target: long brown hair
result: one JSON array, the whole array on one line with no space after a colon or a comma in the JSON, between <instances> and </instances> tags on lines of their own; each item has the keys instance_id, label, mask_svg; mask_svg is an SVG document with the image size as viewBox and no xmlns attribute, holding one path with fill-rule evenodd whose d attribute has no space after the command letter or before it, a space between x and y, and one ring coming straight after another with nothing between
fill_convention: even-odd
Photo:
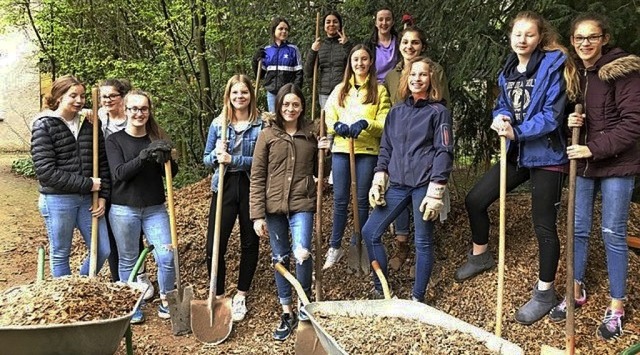
<instances>
[{"instance_id":1,"label":"long brown hair","mask_svg":"<svg viewBox=\"0 0 640 355\"><path fill-rule=\"evenodd\" d=\"M150 94L144 91L137 89L135 89L128 92L124 99L125 106L127 105L128 99L132 96L142 96L146 98L148 102L149 108L148 119L145 125L146 132L151 140L152 141L163 139L168 139L168 136L157 123L154 117L154 110L152 100Z\"/></svg>"},{"instance_id":2,"label":"long brown hair","mask_svg":"<svg viewBox=\"0 0 640 355\"><path fill-rule=\"evenodd\" d=\"M231 123L235 117L235 113L236 109L233 106L230 99L231 89L235 84L240 83L245 84L250 93L250 103L248 108L249 112L249 122L252 123L257 119L258 115L255 94L251 81L246 75L236 74L231 77L228 81L225 88L223 102L222 117L226 119L228 123Z\"/></svg>"},{"instance_id":3,"label":"long brown hair","mask_svg":"<svg viewBox=\"0 0 640 355\"><path fill-rule=\"evenodd\" d=\"M276 98L275 119L274 123L279 127L284 130L285 128L284 123L285 121L281 111L284 99L287 94L293 94L299 98L301 102L301 110L300 115L297 120L297 130L300 130L304 125L305 120L304 117L306 109L305 99L301 90L298 86L292 83L288 83L283 86L278 92Z\"/></svg>"},{"instance_id":4,"label":"long brown hair","mask_svg":"<svg viewBox=\"0 0 640 355\"><path fill-rule=\"evenodd\" d=\"M53 83L51 89L51 93L45 97L45 107L51 110L57 110L59 103L60 98L73 86L81 86L86 89L85 85L76 77L71 75L65 75L56 79Z\"/></svg>"},{"instance_id":5,"label":"long brown hair","mask_svg":"<svg viewBox=\"0 0 640 355\"><path fill-rule=\"evenodd\" d=\"M419 56L410 60L408 67L403 70L399 85L399 96L405 101L411 93L408 86L409 76L413 63L422 62L428 65L430 83L427 92L427 96L430 102L431 101L437 102L443 99L444 84L440 80L438 75L433 75L435 65L436 65L434 61L427 57Z\"/></svg>"},{"instance_id":6,"label":"long brown hair","mask_svg":"<svg viewBox=\"0 0 640 355\"><path fill-rule=\"evenodd\" d=\"M366 96L362 104L371 104L375 105L378 104L378 84L376 78L376 70L372 51L366 46L362 44L358 44L352 48L349 54L346 69L343 77L342 84L338 97L338 105L345 108L345 100L352 86L351 85L350 80L353 76L355 82L355 75L351 63L351 58L357 50L365 50L369 56L370 60L370 65L368 73L368 79L366 83Z\"/></svg>"},{"instance_id":7,"label":"long brown hair","mask_svg":"<svg viewBox=\"0 0 640 355\"><path fill-rule=\"evenodd\" d=\"M567 95L570 101L575 102L579 94L579 84L576 64L569 54L568 49L560 43L560 36L553 26L545 19L540 15L532 11L523 11L518 13L514 19L510 23L511 30L517 21L523 20L531 22L537 26L541 38L538 49L545 51L561 50L566 56L563 75L566 83L566 89Z\"/></svg>"}]
</instances>

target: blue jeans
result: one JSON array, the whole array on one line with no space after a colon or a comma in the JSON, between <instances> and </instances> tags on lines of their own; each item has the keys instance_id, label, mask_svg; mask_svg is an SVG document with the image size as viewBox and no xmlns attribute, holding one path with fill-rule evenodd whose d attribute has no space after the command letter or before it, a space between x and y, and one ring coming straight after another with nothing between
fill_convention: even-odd
<instances>
[{"instance_id":1,"label":"blue jeans","mask_svg":"<svg viewBox=\"0 0 640 355\"><path fill-rule=\"evenodd\" d=\"M40 194L39 201L39 210L45 221L50 245L50 263L51 273L54 278L71 274L69 259L71 251L74 228L78 228L88 248L90 248L91 242L92 215L90 210L92 203L92 194ZM98 221L98 250L97 270L98 272L110 254L110 249L105 217L100 217ZM80 275L89 275L89 255L83 260L80 270Z\"/></svg>"},{"instance_id":2,"label":"blue jeans","mask_svg":"<svg viewBox=\"0 0 640 355\"><path fill-rule=\"evenodd\" d=\"M349 158L349 154L341 153L333 153L332 158L333 184L334 196L334 205L332 234L329 243L331 248L340 248L347 221L348 212L351 207L351 201L350 188L351 180ZM368 221L369 211L368 193L371 187L374 171L377 161L377 156L365 154L356 154L356 181L359 219L361 231L363 225ZM350 240L353 245L355 240Z\"/></svg>"},{"instance_id":3,"label":"blue jeans","mask_svg":"<svg viewBox=\"0 0 640 355\"><path fill-rule=\"evenodd\" d=\"M588 255L588 242L593 220L593 206L596 195L599 189L602 197L602 225L601 230L606 252L611 298L621 300L625 299L628 265L628 247L626 239L630 202L634 184L634 176L598 178L585 178L578 176L576 181L575 220L575 237L574 241L575 257L574 261L575 279L581 283L584 279L585 271Z\"/></svg>"},{"instance_id":4,"label":"blue jeans","mask_svg":"<svg viewBox=\"0 0 640 355\"><path fill-rule=\"evenodd\" d=\"M408 206L406 209L402 211L400 215L396 218L395 223L395 234L398 235L404 235L408 236L410 233L410 209Z\"/></svg>"},{"instance_id":5,"label":"blue jeans","mask_svg":"<svg viewBox=\"0 0 640 355\"><path fill-rule=\"evenodd\" d=\"M274 113L275 113L276 107L276 98L277 94L273 94L273 93L267 91L266 95L267 97L267 101L268 111Z\"/></svg>"},{"instance_id":6,"label":"blue jeans","mask_svg":"<svg viewBox=\"0 0 640 355\"><path fill-rule=\"evenodd\" d=\"M289 271L290 257L292 253L295 260L296 270L296 277L307 295L311 295L312 271L312 260L311 256L313 223L313 212L297 212L289 215L277 214L267 214L266 219L269 232L273 264L279 262ZM292 302L291 285L287 280L276 271L275 276L276 283L279 300L281 305L290 305ZM290 243L289 236L289 231L291 231L292 239Z\"/></svg>"},{"instance_id":7,"label":"blue jeans","mask_svg":"<svg viewBox=\"0 0 640 355\"><path fill-rule=\"evenodd\" d=\"M369 260L377 260L386 276L388 275L387 268L387 257L384 245L382 241L382 236L391 223L410 206L413 212L415 228L415 243L416 265L415 280L412 291L412 296L419 300L424 301L427 286L434 264L433 238L434 222L422 220L423 213L419 211L420 204L427 192L427 186L423 186L414 188L401 185L391 185L385 195L386 206L376 206L362 231L363 237L367 246ZM374 272L373 278L376 289L381 291L381 283Z\"/></svg>"},{"instance_id":8,"label":"blue jeans","mask_svg":"<svg viewBox=\"0 0 640 355\"><path fill-rule=\"evenodd\" d=\"M112 204L109 217L119 254L119 274L120 280L127 281L140 253L139 244L140 232L143 231L148 243L154 246L153 253L158 269L158 282L161 296L174 289L175 273L169 218L164 204L142 207L136 207Z\"/></svg>"}]
</instances>

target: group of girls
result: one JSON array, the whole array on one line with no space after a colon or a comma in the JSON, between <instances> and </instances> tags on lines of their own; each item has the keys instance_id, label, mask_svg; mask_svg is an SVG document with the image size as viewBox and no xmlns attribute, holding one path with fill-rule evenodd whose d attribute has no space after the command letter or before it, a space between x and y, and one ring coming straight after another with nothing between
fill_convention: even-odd
<instances>
[{"instance_id":1,"label":"group of girls","mask_svg":"<svg viewBox=\"0 0 640 355\"><path fill-rule=\"evenodd\" d=\"M141 250L141 232L155 248L153 252L158 268L158 280L161 301L158 307L158 316L165 319L170 318L166 294L174 289L175 276L168 215L166 210L163 180L165 162L170 161L172 174L176 175L178 167L171 159L171 144L154 119L152 101L150 95L140 90L131 91L127 81L107 80L100 85L102 106L97 118L83 112L86 94L85 85L72 75L66 75L55 80L46 102L47 108L34 121L32 129L31 153L40 187L39 209L45 221L49 240L51 272L54 278L71 274L69 259L74 228L79 228L86 245L90 246L92 218L98 218L98 229L97 271L111 255L110 264L113 280L128 280ZM101 124L102 128L98 130L98 151L99 177L92 177L93 155L93 124ZM139 323L144 321L144 314L139 307L130 322ZM89 261L87 256L80 269L80 275L89 275ZM99 196L97 207L92 205L92 195L96 191ZM153 290L145 295L146 300L153 296Z\"/></svg>"},{"instance_id":2,"label":"group of girls","mask_svg":"<svg viewBox=\"0 0 640 355\"><path fill-rule=\"evenodd\" d=\"M334 266L343 255L341 242L347 220L350 178L347 152L352 139L355 150L358 210L369 259L378 261L387 276L389 267L398 268L387 256L382 240L383 232L397 219L397 264L402 264L408 253L409 215L414 214L416 267L411 299L423 303L434 262L434 222L446 218L448 200L447 185L453 164L453 137L448 88L442 66L423 55L427 46L424 33L413 26L396 35L391 10L383 9L376 12L374 33L370 45L353 45L344 32L341 15L332 11L323 18L326 37L313 42L305 70L310 72L317 57L320 76L320 106L325 110L328 133L335 138L317 137L305 119L306 104L301 89L303 69L298 48L287 41L290 27L286 19L275 18L270 29L274 44L256 53L254 71L261 65L270 110L276 117L269 125L258 114L252 81L244 75L235 75L226 83L223 113L211 123L203 163L214 169L207 241L207 264L210 269L215 213L222 213L218 287L219 298L225 293L226 262L224 257L235 220L239 219L241 246L240 273L232 303L234 321L241 321L247 313L246 298L257 266L259 237L269 237L273 260L289 269L292 256L304 292L311 295L312 273L311 241L315 208L318 149L331 149L334 175L334 222L324 269ZM582 15L573 21L570 37L573 52L562 46L554 29L541 16L529 11L519 13L510 24L511 50L498 79L500 91L490 128L508 141L507 190L511 190L529 179L532 185L532 218L538 242L539 270L531 298L516 311L515 320L529 325L548 315L554 322L565 319L567 300L557 302L554 284L560 251L556 222L568 159L578 159L575 230L575 305L580 308L588 300L584 280L594 201L599 190L602 197L602 233L606 249L611 301L596 332L606 340L622 335L627 268L626 224L635 175L640 173L640 103L640 58L609 46L611 35L606 21L598 15ZM40 206L50 234L53 276L69 274L68 259L72 227L77 224L88 244L89 217L104 215L104 200L95 211L90 209L90 191L99 191L103 199L111 198L110 218L120 258L120 279L124 279L139 248L140 225L151 243L158 243L156 259L163 264L159 272L161 296L174 287L172 266L168 240L162 239L152 228L169 229L160 185L167 144L153 118L150 98L142 92L129 93L124 99L127 121L126 128L108 137L106 147L111 175L105 159L101 159L101 179L90 178L88 137L92 123L76 120L84 102L84 86L71 76L55 82L50 102L53 112L35 121L32 151L41 188ZM460 283L493 268L495 263L488 246L489 226L488 207L499 197L499 165L495 166L482 176L464 200L470 221L472 246L464 263L455 271L454 279ZM282 314L273 338L286 340L305 313L294 311L291 287L283 277L274 273ZM581 127L580 140L568 146L566 128ZM217 191L220 163L226 166L223 191ZM108 257L108 243L100 242L100 264ZM223 193L223 211L217 211L214 202L218 193ZM381 294L381 284L374 273L374 298ZM576 102L585 106L585 114L571 113ZM229 124L223 141L223 121ZM81 150L72 149L76 141Z\"/></svg>"}]
</instances>

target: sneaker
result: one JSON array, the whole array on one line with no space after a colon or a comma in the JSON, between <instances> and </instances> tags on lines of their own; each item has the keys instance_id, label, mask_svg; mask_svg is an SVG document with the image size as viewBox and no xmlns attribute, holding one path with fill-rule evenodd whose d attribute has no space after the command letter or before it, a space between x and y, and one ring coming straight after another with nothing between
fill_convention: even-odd
<instances>
[{"instance_id":1,"label":"sneaker","mask_svg":"<svg viewBox=\"0 0 640 355\"><path fill-rule=\"evenodd\" d=\"M283 341L287 339L291 335L293 331L296 327L298 323L298 320L295 313L283 313L281 316L281 320L280 324L273 334L273 338L276 340Z\"/></svg>"},{"instance_id":2,"label":"sneaker","mask_svg":"<svg viewBox=\"0 0 640 355\"><path fill-rule=\"evenodd\" d=\"M168 306L163 306L165 305L161 304L158 307L158 317L162 318L163 319L170 319L170 312Z\"/></svg>"},{"instance_id":3,"label":"sneaker","mask_svg":"<svg viewBox=\"0 0 640 355\"><path fill-rule=\"evenodd\" d=\"M235 322L243 321L247 312L246 303L246 297L242 296L240 296L236 294L233 298L232 301L232 320Z\"/></svg>"},{"instance_id":4,"label":"sneaker","mask_svg":"<svg viewBox=\"0 0 640 355\"><path fill-rule=\"evenodd\" d=\"M326 256L326 260L323 266L323 270L330 268L335 264L340 261L340 260L344 255L344 250L337 248L330 247L327 252Z\"/></svg>"},{"instance_id":5,"label":"sneaker","mask_svg":"<svg viewBox=\"0 0 640 355\"><path fill-rule=\"evenodd\" d=\"M155 290L153 285L148 276L148 274L144 273L142 273L137 275L137 282L142 283L148 286L145 292L144 296L144 300L149 300L154 297Z\"/></svg>"},{"instance_id":6,"label":"sneaker","mask_svg":"<svg viewBox=\"0 0 640 355\"><path fill-rule=\"evenodd\" d=\"M556 322L560 322L565 320L566 318L567 309L566 298L564 298L561 303L551 309L549 313L549 317L551 321ZM574 300L574 304L575 310L579 308L587 302L587 298L585 288L582 289L582 294L581 298Z\"/></svg>"},{"instance_id":7,"label":"sneaker","mask_svg":"<svg viewBox=\"0 0 640 355\"><path fill-rule=\"evenodd\" d=\"M610 340L618 337L622 335L623 331L622 327L625 319L624 314L624 310L614 310L607 308L602 324L598 327L597 331L597 335L602 338L606 340Z\"/></svg>"},{"instance_id":8,"label":"sneaker","mask_svg":"<svg viewBox=\"0 0 640 355\"><path fill-rule=\"evenodd\" d=\"M134 312L134 313L130 321L130 324L140 324L144 322L145 320L144 314L141 308L142 308L142 303Z\"/></svg>"}]
</instances>

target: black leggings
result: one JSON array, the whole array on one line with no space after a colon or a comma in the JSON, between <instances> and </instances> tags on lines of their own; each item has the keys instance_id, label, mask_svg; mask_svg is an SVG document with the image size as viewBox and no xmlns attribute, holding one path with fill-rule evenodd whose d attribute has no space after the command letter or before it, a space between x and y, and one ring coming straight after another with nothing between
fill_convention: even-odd
<instances>
[{"instance_id":1,"label":"black leggings","mask_svg":"<svg viewBox=\"0 0 640 355\"><path fill-rule=\"evenodd\" d=\"M532 217L539 248L539 279L544 282L554 282L560 253L560 248L556 224L558 211L560 204L564 174L560 172L545 170L537 168L530 169L517 166L515 162L507 162L507 192L512 190L526 181L531 179L531 191ZM499 199L500 165L496 164L478 181L466 197L465 204L469 217L473 242L478 245L488 245L489 229L490 223L487 209L493 202Z\"/></svg>"},{"instance_id":2,"label":"black leggings","mask_svg":"<svg viewBox=\"0 0 640 355\"><path fill-rule=\"evenodd\" d=\"M226 266L225 258L228 242L237 217L239 219L241 250L238 285L237 289L246 293L249 289L257 267L259 252L259 239L253 228L253 224L249 216L249 179L245 172L232 172L225 175L220 233L220 239L216 293L218 295L223 295L225 291ZM217 193L213 193L212 196L209 216L206 247L206 257L209 274L211 270L213 243L216 211Z\"/></svg>"}]
</instances>

